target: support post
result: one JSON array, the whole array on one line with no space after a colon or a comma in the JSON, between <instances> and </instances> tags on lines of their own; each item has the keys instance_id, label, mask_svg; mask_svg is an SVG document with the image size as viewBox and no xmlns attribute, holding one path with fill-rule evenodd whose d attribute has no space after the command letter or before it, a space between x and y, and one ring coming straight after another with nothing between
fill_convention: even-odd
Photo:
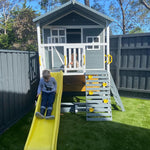
<instances>
[{"instance_id":1,"label":"support post","mask_svg":"<svg viewBox=\"0 0 150 150\"><path fill-rule=\"evenodd\" d=\"M38 47L39 57L40 71L40 78L42 76L43 64L43 60L42 62L43 58L42 55L41 42L40 29L40 24L39 21L36 25L37 29L37 33Z\"/></svg>"},{"instance_id":2,"label":"support post","mask_svg":"<svg viewBox=\"0 0 150 150\"><path fill-rule=\"evenodd\" d=\"M105 58L106 53L105 50L105 45L103 45L103 50L104 56L103 56L104 58L103 62L104 60L104 67L106 71ZM106 43L105 38L105 27L103 30L103 39L102 43ZM101 47L101 46L100 45L100 47Z\"/></svg>"},{"instance_id":3,"label":"support post","mask_svg":"<svg viewBox=\"0 0 150 150\"><path fill-rule=\"evenodd\" d=\"M64 45L64 73L67 73L67 49Z\"/></svg>"},{"instance_id":4,"label":"support post","mask_svg":"<svg viewBox=\"0 0 150 150\"><path fill-rule=\"evenodd\" d=\"M118 39L118 46L117 51L118 49L117 54L117 62L116 65L117 63L116 69L117 67L116 74L116 81L117 89L119 89L120 85L120 69L121 55L121 36L119 36Z\"/></svg>"},{"instance_id":5,"label":"support post","mask_svg":"<svg viewBox=\"0 0 150 150\"><path fill-rule=\"evenodd\" d=\"M109 27L107 22L106 21L107 31L107 55L111 54L110 53L110 42L109 31ZM110 64L107 64L107 71L110 72ZM109 59L108 56L107 59ZM108 60L107 61L108 63Z\"/></svg>"}]
</instances>

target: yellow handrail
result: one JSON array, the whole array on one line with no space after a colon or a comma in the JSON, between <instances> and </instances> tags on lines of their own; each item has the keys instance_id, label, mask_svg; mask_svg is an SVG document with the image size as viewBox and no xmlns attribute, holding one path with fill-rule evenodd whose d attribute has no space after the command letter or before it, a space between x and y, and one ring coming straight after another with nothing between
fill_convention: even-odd
<instances>
[{"instance_id":1,"label":"yellow handrail","mask_svg":"<svg viewBox=\"0 0 150 150\"><path fill-rule=\"evenodd\" d=\"M112 55L108 55L108 64L111 64L113 60L113 59Z\"/></svg>"},{"instance_id":2,"label":"yellow handrail","mask_svg":"<svg viewBox=\"0 0 150 150\"><path fill-rule=\"evenodd\" d=\"M84 59L84 61L83 65L85 65L85 55L83 55Z\"/></svg>"},{"instance_id":3,"label":"yellow handrail","mask_svg":"<svg viewBox=\"0 0 150 150\"><path fill-rule=\"evenodd\" d=\"M64 63L65 67L67 64L66 60L66 56L64 56Z\"/></svg>"},{"instance_id":4,"label":"yellow handrail","mask_svg":"<svg viewBox=\"0 0 150 150\"><path fill-rule=\"evenodd\" d=\"M111 64L113 60L113 59L112 55L105 55L106 59L105 58L105 63ZM108 56L108 61L107 59Z\"/></svg>"},{"instance_id":5,"label":"yellow handrail","mask_svg":"<svg viewBox=\"0 0 150 150\"><path fill-rule=\"evenodd\" d=\"M40 67L42 65L41 60L41 56L39 56L39 61Z\"/></svg>"}]
</instances>

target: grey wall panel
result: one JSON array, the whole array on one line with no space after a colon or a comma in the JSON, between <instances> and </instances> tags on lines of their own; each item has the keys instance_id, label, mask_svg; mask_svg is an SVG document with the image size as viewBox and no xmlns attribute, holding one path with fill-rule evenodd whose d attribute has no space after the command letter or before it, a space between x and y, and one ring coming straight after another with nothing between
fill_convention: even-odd
<instances>
[{"instance_id":1,"label":"grey wall panel","mask_svg":"<svg viewBox=\"0 0 150 150\"><path fill-rule=\"evenodd\" d=\"M104 68L104 55L103 50L86 50L86 69L100 69Z\"/></svg>"},{"instance_id":2,"label":"grey wall panel","mask_svg":"<svg viewBox=\"0 0 150 150\"><path fill-rule=\"evenodd\" d=\"M39 77L38 56L37 52L20 51L6 50L0 50L0 133L4 132L5 130L6 129L19 119L33 107L34 101L36 94L37 86L39 81Z\"/></svg>"},{"instance_id":3,"label":"grey wall panel","mask_svg":"<svg viewBox=\"0 0 150 150\"><path fill-rule=\"evenodd\" d=\"M104 68L104 54L102 48L103 47L99 48L102 50L86 50L86 68L89 69L99 69ZM103 42L103 38L102 29L100 28L90 28L86 29L83 29L83 42L86 43L86 37L89 36L99 36L100 34L100 38L101 42Z\"/></svg>"},{"instance_id":4,"label":"grey wall panel","mask_svg":"<svg viewBox=\"0 0 150 150\"><path fill-rule=\"evenodd\" d=\"M48 25L64 25L62 26L69 25L99 25L95 23L90 20L85 18L86 17L82 17L82 16L77 14L75 12L71 13L56 21Z\"/></svg>"},{"instance_id":5,"label":"grey wall panel","mask_svg":"<svg viewBox=\"0 0 150 150\"><path fill-rule=\"evenodd\" d=\"M89 28L87 29L83 29L83 42L86 43L86 36L97 36L101 35L102 38L102 33L101 33L103 29L99 28Z\"/></svg>"},{"instance_id":6,"label":"grey wall panel","mask_svg":"<svg viewBox=\"0 0 150 150\"><path fill-rule=\"evenodd\" d=\"M46 61L45 59L46 63L46 68L51 70L52 68L52 52L50 50L49 52L47 48L45 48L45 55Z\"/></svg>"},{"instance_id":7,"label":"grey wall panel","mask_svg":"<svg viewBox=\"0 0 150 150\"><path fill-rule=\"evenodd\" d=\"M54 59L54 69L58 69L63 68L64 65L62 63L57 53L58 51L59 54L62 60L64 60L64 52L63 47L56 47L57 51L57 52L56 52L55 48L53 51Z\"/></svg>"}]
</instances>

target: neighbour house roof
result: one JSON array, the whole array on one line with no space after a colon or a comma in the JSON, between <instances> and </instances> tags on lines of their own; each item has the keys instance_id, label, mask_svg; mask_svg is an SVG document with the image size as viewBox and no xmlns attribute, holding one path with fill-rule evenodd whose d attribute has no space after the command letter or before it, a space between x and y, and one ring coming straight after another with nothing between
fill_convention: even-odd
<instances>
[{"instance_id":1,"label":"neighbour house roof","mask_svg":"<svg viewBox=\"0 0 150 150\"><path fill-rule=\"evenodd\" d=\"M48 22L53 22L57 20L58 20L64 16L69 14L72 13L76 13L87 19L88 19L99 25L103 25L105 26L107 21L108 25L109 24L113 21L112 19L105 15L89 7L78 2L74 0L72 0L55 9L40 16L32 20L37 23L38 22L40 23L40 27L41 26L48 24L50 23Z\"/></svg>"}]
</instances>

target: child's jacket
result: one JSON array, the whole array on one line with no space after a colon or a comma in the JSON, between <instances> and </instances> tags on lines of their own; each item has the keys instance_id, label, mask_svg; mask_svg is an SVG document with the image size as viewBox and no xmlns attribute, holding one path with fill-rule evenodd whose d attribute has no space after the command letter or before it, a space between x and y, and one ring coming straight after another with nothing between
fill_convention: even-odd
<instances>
[{"instance_id":1,"label":"child's jacket","mask_svg":"<svg viewBox=\"0 0 150 150\"><path fill-rule=\"evenodd\" d=\"M57 88L57 83L55 79L56 78L51 77L49 81L47 82L45 82L43 78L41 78L39 84L37 92L37 94L40 94L41 92L42 91L47 93L56 92Z\"/></svg>"}]
</instances>

